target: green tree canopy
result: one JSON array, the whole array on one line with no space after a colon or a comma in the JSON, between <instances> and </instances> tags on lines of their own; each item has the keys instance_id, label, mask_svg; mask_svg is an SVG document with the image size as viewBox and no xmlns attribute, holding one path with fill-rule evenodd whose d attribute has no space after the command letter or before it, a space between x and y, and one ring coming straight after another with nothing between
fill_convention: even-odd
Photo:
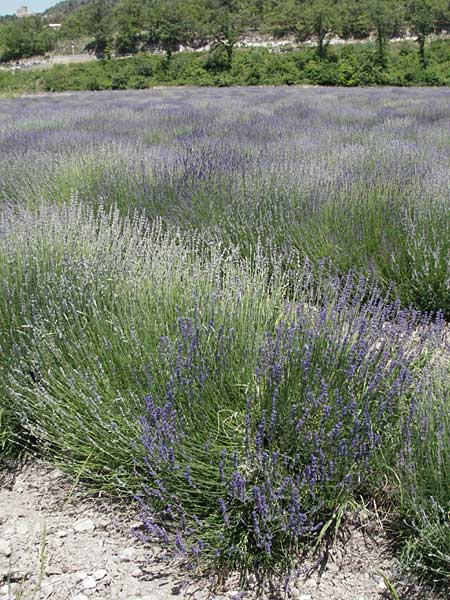
<instances>
[{"instance_id":1,"label":"green tree canopy","mask_svg":"<svg viewBox=\"0 0 450 600\"><path fill-rule=\"evenodd\" d=\"M44 20L38 15L34 15L26 18L14 19L7 22L0 29L0 60L7 61L30 57L34 55L44 54L52 50L58 38L57 32L50 28Z\"/></svg>"},{"instance_id":2,"label":"green tree canopy","mask_svg":"<svg viewBox=\"0 0 450 600\"><path fill-rule=\"evenodd\" d=\"M407 0L406 7L406 21L411 30L416 34L419 47L419 56L422 67L426 67L427 63L425 53L425 47L426 37L435 30L438 23L444 19L448 10L450 5L447 0Z\"/></svg>"},{"instance_id":3,"label":"green tree canopy","mask_svg":"<svg viewBox=\"0 0 450 600\"><path fill-rule=\"evenodd\" d=\"M328 45L332 36L338 33L340 29L340 15L337 2L334 0L310 0L300 6L295 27L298 39L302 41L312 38L317 41L317 53L320 58L324 57Z\"/></svg>"}]
</instances>

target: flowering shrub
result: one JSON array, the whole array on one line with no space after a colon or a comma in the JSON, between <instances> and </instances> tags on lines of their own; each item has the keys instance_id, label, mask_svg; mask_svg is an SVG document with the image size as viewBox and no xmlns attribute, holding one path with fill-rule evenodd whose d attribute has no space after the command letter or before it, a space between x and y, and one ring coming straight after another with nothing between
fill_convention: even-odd
<instances>
[{"instance_id":1,"label":"flowering shrub","mask_svg":"<svg viewBox=\"0 0 450 600\"><path fill-rule=\"evenodd\" d=\"M406 562L436 579L448 576L449 446L448 348L442 343L443 319L450 316L450 238L448 200L448 90L341 90L339 89L162 90L151 94L132 92L29 98L2 102L0 118L0 333L0 451L32 444L70 473L80 473L95 488L128 497L138 496L147 529L193 561L204 560L246 572L282 570L358 497L369 499L383 481L383 494L400 528Z\"/></svg>"},{"instance_id":2,"label":"flowering shrub","mask_svg":"<svg viewBox=\"0 0 450 600\"><path fill-rule=\"evenodd\" d=\"M244 571L286 568L298 555L299 549L314 538L340 505L357 495L369 495L380 479L379 454L387 446L394 455L406 442L416 412L420 387L416 368L432 334L439 338L441 324L432 325L422 316L383 301L369 283L349 277L343 281L336 280L330 298L322 288L320 303L287 305L279 323L265 335L255 356L246 351L234 330L215 329L213 321L205 327L196 319L183 318L178 320L179 334L176 341L160 340L162 382L146 399L146 412L141 421L148 479L140 497L144 524L149 534L194 560L199 557ZM254 366L245 379L230 385L229 373L235 373L236 353ZM422 331L412 345L410 339L416 330ZM311 289L303 289L304 297L311 296Z\"/></svg>"}]
</instances>

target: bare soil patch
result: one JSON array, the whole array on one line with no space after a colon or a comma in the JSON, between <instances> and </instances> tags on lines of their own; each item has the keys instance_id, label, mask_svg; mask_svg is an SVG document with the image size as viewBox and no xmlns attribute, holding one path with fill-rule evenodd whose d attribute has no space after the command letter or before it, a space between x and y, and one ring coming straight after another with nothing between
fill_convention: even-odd
<instances>
[{"instance_id":1,"label":"bare soil patch","mask_svg":"<svg viewBox=\"0 0 450 600\"><path fill-rule=\"evenodd\" d=\"M286 597L301 600L380 600L392 597L381 575L381 571L398 584L397 565L390 552L388 541L380 527L371 523L352 532L347 541L332 549L324 571L309 578L297 577L287 594L280 596L254 590L243 595L238 592L237 580L230 578L222 592L212 592L209 580L200 580L177 565L165 560L165 552L160 546L141 543L132 532L140 527L137 515L132 509L126 512L105 499L87 497L80 486L76 486L59 471L44 463L34 461L19 470L3 474L0 492L0 600L85 600L89 598L115 600L160 600L173 598L214 599ZM433 598L421 590L402 587L401 598Z\"/></svg>"}]
</instances>

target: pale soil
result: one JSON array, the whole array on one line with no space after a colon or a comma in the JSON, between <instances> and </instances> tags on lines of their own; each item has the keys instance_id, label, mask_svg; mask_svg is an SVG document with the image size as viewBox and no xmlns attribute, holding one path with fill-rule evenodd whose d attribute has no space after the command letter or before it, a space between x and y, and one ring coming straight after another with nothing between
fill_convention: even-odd
<instances>
[{"instance_id":1,"label":"pale soil","mask_svg":"<svg viewBox=\"0 0 450 600\"><path fill-rule=\"evenodd\" d=\"M103 498L88 498L80 486L75 486L59 471L43 463L34 462L17 471L2 474L0 493L0 600L85 600L89 598L115 600L161 600L173 598L213 599L286 597L301 600L379 600L391 598L379 571L384 572L392 581L396 581L397 566L388 549L388 542L380 527L371 522L354 530L345 544L340 544L332 550L325 570L320 577L316 574L307 580L297 578L287 595L276 596L254 591L240 597L236 580L230 579L222 592L213 593L207 580L194 580L193 574L183 572L182 567L164 561L164 551L155 545L143 545L131 532L140 526L137 517L131 510L126 513ZM400 592L402 599L431 599L433 595L417 590Z\"/></svg>"}]
</instances>

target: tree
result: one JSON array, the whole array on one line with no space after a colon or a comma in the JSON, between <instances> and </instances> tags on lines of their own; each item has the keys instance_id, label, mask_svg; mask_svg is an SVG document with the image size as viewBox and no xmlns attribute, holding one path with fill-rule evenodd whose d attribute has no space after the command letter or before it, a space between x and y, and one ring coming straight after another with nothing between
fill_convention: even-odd
<instances>
[{"instance_id":1,"label":"tree","mask_svg":"<svg viewBox=\"0 0 450 600\"><path fill-rule=\"evenodd\" d=\"M265 21L267 29L271 34L277 37L282 37L289 34L293 34L297 33L297 29L296 25L299 17L300 4L299 0L277 0L271 3L273 4L266 10Z\"/></svg>"},{"instance_id":2,"label":"tree","mask_svg":"<svg viewBox=\"0 0 450 600\"><path fill-rule=\"evenodd\" d=\"M0 60L7 61L30 57L39 54L44 54L53 49L58 38L58 34L53 30L37 15L33 15L25 18L15 19L8 22L0 28L0 46L2 49Z\"/></svg>"},{"instance_id":3,"label":"tree","mask_svg":"<svg viewBox=\"0 0 450 600\"><path fill-rule=\"evenodd\" d=\"M384 69L387 65L387 43L390 37L401 30L404 23L404 6L397 0L368 0L368 12L371 24L376 32L377 38L377 55L379 64Z\"/></svg>"},{"instance_id":4,"label":"tree","mask_svg":"<svg viewBox=\"0 0 450 600\"><path fill-rule=\"evenodd\" d=\"M370 36L371 24L368 10L366 4L359 1L361 0L345 0L339 3L340 19L340 33L341 37L346 38L352 37L358 39L364 39Z\"/></svg>"},{"instance_id":5,"label":"tree","mask_svg":"<svg viewBox=\"0 0 450 600\"><path fill-rule=\"evenodd\" d=\"M144 8L142 0L123 0L114 10L112 16L112 26L115 33L115 37L114 44L116 55L132 54L137 52L140 38L140 34L143 28L144 16Z\"/></svg>"},{"instance_id":6,"label":"tree","mask_svg":"<svg viewBox=\"0 0 450 600\"><path fill-rule=\"evenodd\" d=\"M213 52L217 50L223 50L225 53L227 65L231 67L233 51L239 37L242 33L244 28L244 22L242 17L241 6L239 0L207 0L206 29L208 37L212 38L212 43L211 48Z\"/></svg>"},{"instance_id":7,"label":"tree","mask_svg":"<svg viewBox=\"0 0 450 600\"><path fill-rule=\"evenodd\" d=\"M317 54L320 59L324 58L328 44L330 43L332 36L338 33L340 17L338 10L337 4L335 0L309 0L305 5L300 8L300 14L296 26L297 37L300 41L304 41L313 37L317 40Z\"/></svg>"},{"instance_id":8,"label":"tree","mask_svg":"<svg viewBox=\"0 0 450 600\"><path fill-rule=\"evenodd\" d=\"M112 3L111 0L95 0L86 7L86 13L88 24L87 33L93 36L93 42L88 45L88 49L92 50L95 54L97 58L102 59L109 55L111 45L112 37L110 17L111 7Z\"/></svg>"},{"instance_id":9,"label":"tree","mask_svg":"<svg viewBox=\"0 0 450 600\"><path fill-rule=\"evenodd\" d=\"M417 37L419 57L422 68L426 68L427 62L425 52L425 45L427 36L434 31L437 21L445 15L449 3L445 0L407 0L407 22Z\"/></svg>"},{"instance_id":10,"label":"tree","mask_svg":"<svg viewBox=\"0 0 450 600\"><path fill-rule=\"evenodd\" d=\"M192 43L199 37L201 37L201 3L197 0L193 0L189 3L182 0L156 0L152 5L148 13L148 44L157 46L166 53L167 61L170 62L172 54L178 50L181 45L186 45Z\"/></svg>"},{"instance_id":11,"label":"tree","mask_svg":"<svg viewBox=\"0 0 450 600\"><path fill-rule=\"evenodd\" d=\"M264 22L267 14L273 4L273 0L247 0L246 2L242 2L239 11L241 15L242 23L246 30L253 31L262 31L264 28Z\"/></svg>"}]
</instances>

